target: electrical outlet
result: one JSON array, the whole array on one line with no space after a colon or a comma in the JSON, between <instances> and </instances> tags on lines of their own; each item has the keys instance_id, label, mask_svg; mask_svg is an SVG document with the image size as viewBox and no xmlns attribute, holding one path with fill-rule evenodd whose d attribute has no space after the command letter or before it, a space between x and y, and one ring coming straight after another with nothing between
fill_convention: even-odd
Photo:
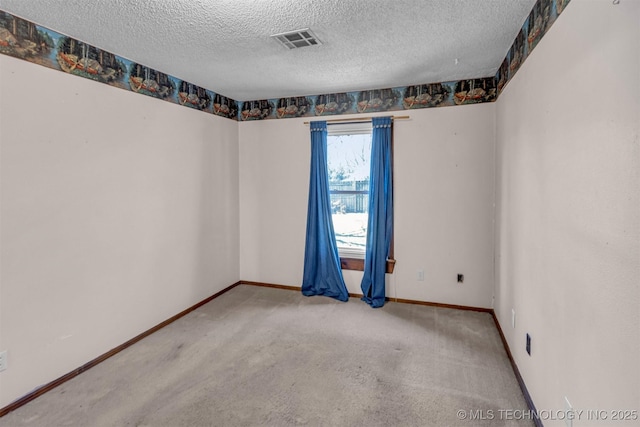
<instances>
[{"instance_id":1,"label":"electrical outlet","mask_svg":"<svg viewBox=\"0 0 640 427\"><path fill-rule=\"evenodd\" d=\"M515 328L516 318L516 316L515 309L512 309L512 319L511 317L512 328Z\"/></svg>"},{"instance_id":2,"label":"electrical outlet","mask_svg":"<svg viewBox=\"0 0 640 427\"><path fill-rule=\"evenodd\" d=\"M7 369L7 350L0 352L0 371L3 371Z\"/></svg>"},{"instance_id":3,"label":"electrical outlet","mask_svg":"<svg viewBox=\"0 0 640 427\"><path fill-rule=\"evenodd\" d=\"M424 281L424 270L420 269L418 270L417 271L417 281Z\"/></svg>"},{"instance_id":4,"label":"electrical outlet","mask_svg":"<svg viewBox=\"0 0 640 427\"><path fill-rule=\"evenodd\" d=\"M526 350L529 355L531 355L531 337L527 332L526 337Z\"/></svg>"},{"instance_id":5,"label":"electrical outlet","mask_svg":"<svg viewBox=\"0 0 640 427\"><path fill-rule=\"evenodd\" d=\"M565 409L565 423L566 427L572 427L573 425L572 421L575 417L575 413L571 404L566 396L564 397Z\"/></svg>"}]
</instances>

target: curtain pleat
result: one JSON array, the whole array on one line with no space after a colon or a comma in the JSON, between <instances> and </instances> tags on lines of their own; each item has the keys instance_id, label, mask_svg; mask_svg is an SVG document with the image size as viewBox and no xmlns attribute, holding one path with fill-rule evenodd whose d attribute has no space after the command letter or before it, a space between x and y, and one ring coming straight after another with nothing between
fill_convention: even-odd
<instances>
[{"instance_id":1,"label":"curtain pleat","mask_svg":"<svg viewBox=\"0 0 640 427\"><path fill-rule=\"evenodd\" d=\"M311 166L307 223L302 292L305 296L321 295L331 297L343 301L347 301L349 296L343 279L332 220L327 161L327 129L325 121L315 121L310 124L311 130Z\"/></svg>"},{"instance_id":2,"label":"curtain pleat","mask_svg":"<svg viewBox=\"0 0 640 427\"><path fill-rule=\"evenodd\" d=\"M362 300L375 308L384 306L385 300L385 284L386 264L389 252L393 227L393 205L391 141L392 121L391 117L381 117L372 119L372 146L369 197L368 223L364 269L364 273L361 285L363 296Z\"/></svg>"}]
</instances>

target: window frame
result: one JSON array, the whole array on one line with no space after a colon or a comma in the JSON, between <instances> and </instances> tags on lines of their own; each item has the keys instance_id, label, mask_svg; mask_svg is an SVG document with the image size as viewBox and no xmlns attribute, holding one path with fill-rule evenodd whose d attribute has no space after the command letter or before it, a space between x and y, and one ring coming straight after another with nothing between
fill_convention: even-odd
<instances>
[{"instance_id":1,"label":"window frame","mask_svg":"<svg viewBox=\"0 0 640 427\"><path fill-rule=\"evenodd\" d=\"M371 121L366 122L349 122L337 124L327 123L331 126L336 126L335 131L328 126L328 136L362 134L367 133L372 135ZM340 259L341 269L345 270L364 271L364 253L362 258L345 255L340 255ZM394 254L394 233L392 232L388 258L386 264L386 273L391 274L394 270L396 261ZM368 194L369 190L330 190L330 194ZM394 140L392 131L391 144L391 157L392 179L392 189L394 185ZM335 125L340 125L341 129Z\"/></svg>"}]
</instances>

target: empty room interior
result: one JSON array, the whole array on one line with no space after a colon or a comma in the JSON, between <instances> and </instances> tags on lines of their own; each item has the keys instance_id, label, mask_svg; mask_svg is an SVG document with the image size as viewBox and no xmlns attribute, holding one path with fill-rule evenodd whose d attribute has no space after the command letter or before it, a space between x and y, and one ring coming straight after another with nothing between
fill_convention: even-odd
<instances>
[{"instance_id":1,"label":"empty room interior","mask_svg":"<svg viewBox=\"0 0 640 427\"><path fill-rule=\"evenodd\" d=\"M132 378L102 397L124 396L137 380L133 366L185 366L185 377L150 387L177 396L162 403L165 409L194 393L182 418L143 418L160 409L123 401L94 425L119 425L117 406L140 417L130 425L522 425L569 426L640 426L640 0L398 1L313 2L309 0L108 2L1 0L0 17L0 425L61 425L63 418L47 423L48 408L33 410L85 378L118 376L101 371L112 365ZM336 261L349 301L305 293L311 248L314 124L326 122L323 135L344 123L373 121L373 141L379 133L376 119L392 115L392 238L381 285L383 307L369 308L365 286L374 254L368 239L358 266ZM255 393L232 399L187 368L199 356L231 392L245 393L234 377ZM290 388L295 396L251 383L252 377ZM303 383L319 366L327 370L324 383ZM515 390L517 401L503 400L498 389ZM269 36L302 29L302 39ZM100 394L101 381L94 380L86 396ZM387 384L401 387L397 393L377 394ZM362 363L335 357L360 352ZM333 218L350 208L333 204ZM522 417L526 408L537 411L538 417ZM343 386L327 392L333 379ZM144 350L155 342L161 353ZM315 254L323 266L325 252Z\"/></svg>"}]
</instances>

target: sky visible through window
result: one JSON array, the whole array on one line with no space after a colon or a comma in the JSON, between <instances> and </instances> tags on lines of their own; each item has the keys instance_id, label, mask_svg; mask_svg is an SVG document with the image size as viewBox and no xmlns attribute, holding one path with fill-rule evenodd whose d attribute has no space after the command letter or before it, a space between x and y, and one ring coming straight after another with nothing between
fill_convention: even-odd
<instances>
[{"instance_id":1,"label":"sky visible through window","mask_svg":"<svg viewBox=\"0 0 640 427\"><path fill-rule=\"evenodd\" d=\"M355 134L353 135L329 135L327 140L328 148L327 153L330 187L331 191L365 192L360 194L355 193L349 194L331 194L333 223L338 247L364 252L366 244L366 237L368 202L369 176L370 172L371 134Z\"/></svg>"}]
</instances>

